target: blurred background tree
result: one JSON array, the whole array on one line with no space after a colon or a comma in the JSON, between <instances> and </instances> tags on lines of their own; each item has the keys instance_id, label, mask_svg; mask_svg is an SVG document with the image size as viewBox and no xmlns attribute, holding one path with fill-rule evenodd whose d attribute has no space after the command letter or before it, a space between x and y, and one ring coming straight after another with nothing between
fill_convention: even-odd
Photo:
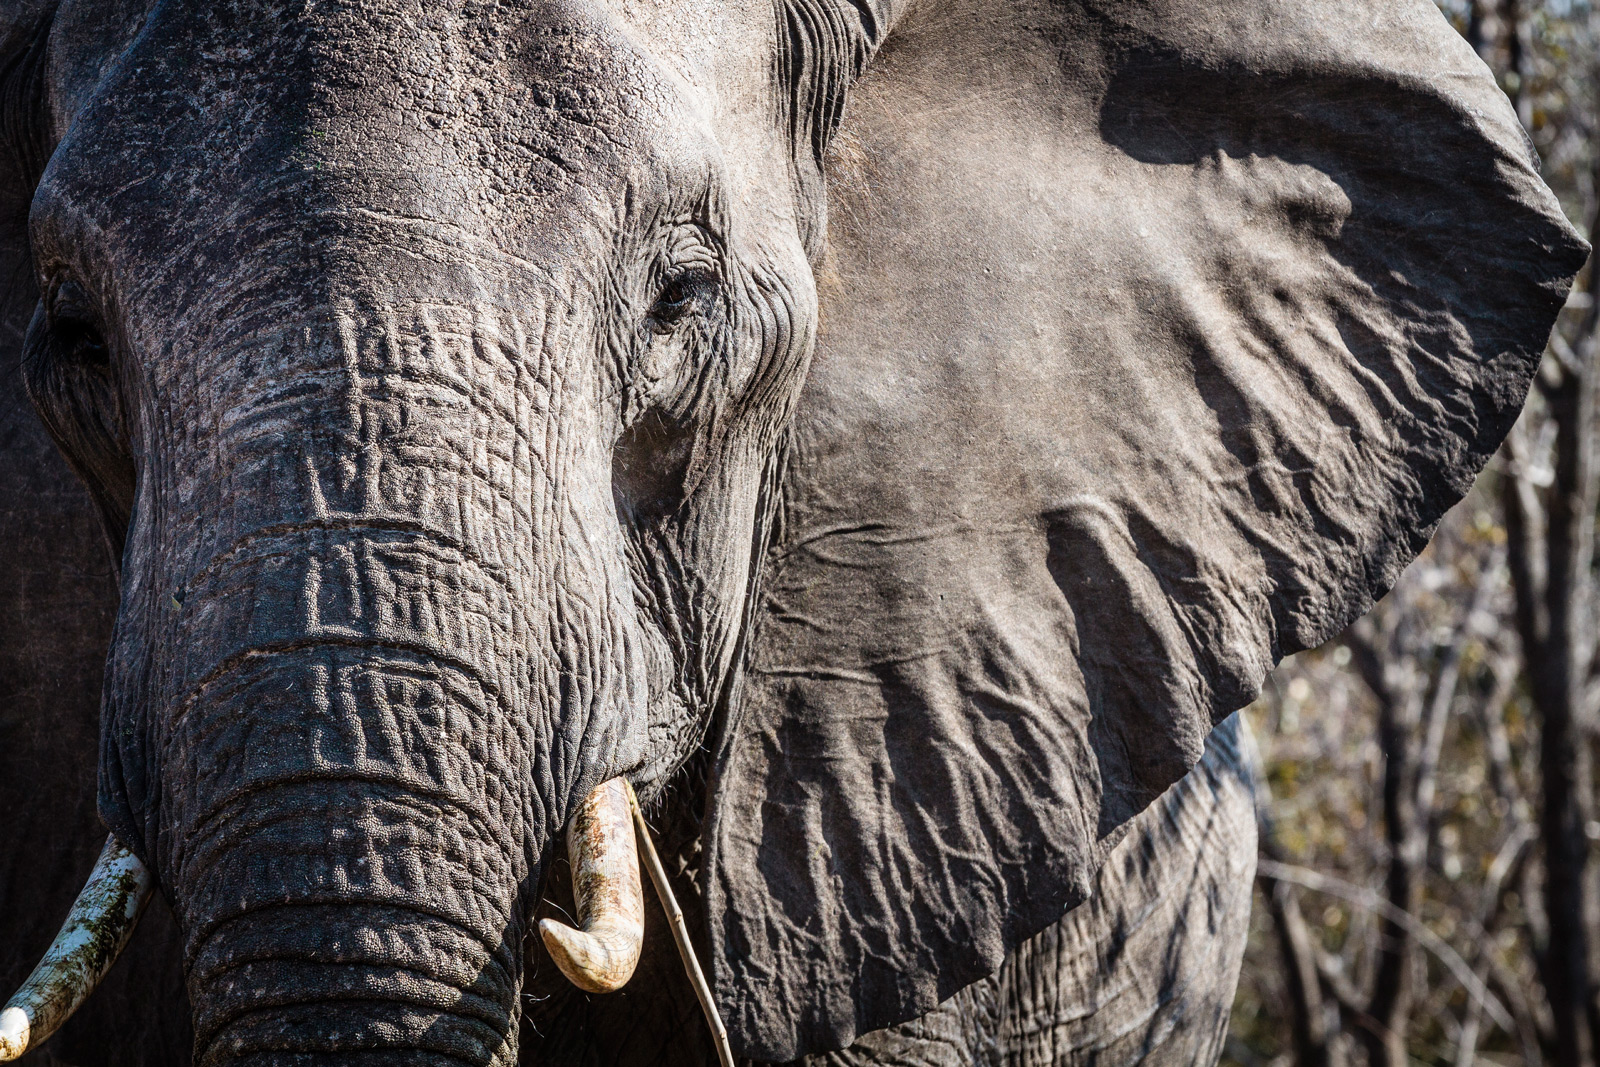
<instances>
[{"instance_id":1,"label":"blurred background tree","mask_svg":"<svg viewBox=\"0 0 1600 1067\"><path fill-rule=\"evenodd\" d=\"M1285 662L1247 713L1262 753L1262 850L1252 939L1237 997L1226 1064L1322 1067L1501 1064L1600 1067L1600 820L1595 797L1594 752L1600 740L1600 612L1594 537L1597 515L1596 362L1600 357L1600 271L1591 260L1558 324L1524 416L1469 498L1446 519L1432 545L1372 614L1328 645ZM1495 72L1543 159L1545 176L1592 242L1600 229L1600 0L1439 0L1442 9Z\"/></svg>"}]
</instances>

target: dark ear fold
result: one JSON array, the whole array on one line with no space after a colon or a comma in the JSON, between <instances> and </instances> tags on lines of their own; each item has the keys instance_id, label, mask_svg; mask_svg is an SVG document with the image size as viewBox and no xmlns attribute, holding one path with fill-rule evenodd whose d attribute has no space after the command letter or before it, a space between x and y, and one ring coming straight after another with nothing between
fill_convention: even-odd
<instances>
[{"instance_id":1,"label":"dark ear fold","mask_svg":"<svg viewBox=\"0 0 1600 1067\"><path fill-rule=\"evenodd\" d=\"M99 511L114 561L121 560L136 487L136 471L128 446L120 396L103 342L77 343L49 327L42 305L35 313L27 331L21 359L21 374L37 415L76 474L87 487Z\"/></svg>"},{"instance_id":2,"label":"dark ear fold","mask_svg":"<svg viewBox=\"0 0 1600 1067\"><path fill-rule=\"evenodd\" d=\"M1194 763L1210 726L1248 701L1279 656L1322 642L1380 596L1464 491L1514 420L1569 281L1587 252L1537 175L1528 142L1485 68L1428 0L1088 1L1035 4L959 1L920 5L900 22L855 89L830 153L830 253L820 272L823 331L799 413L742 696L720 742L707 830L706 890L718 997L738 1046L758 1059L785 1060L916 1015L998 966L1007 951L1081 901L1119 828Z\"/></svg>"}]
</instances>

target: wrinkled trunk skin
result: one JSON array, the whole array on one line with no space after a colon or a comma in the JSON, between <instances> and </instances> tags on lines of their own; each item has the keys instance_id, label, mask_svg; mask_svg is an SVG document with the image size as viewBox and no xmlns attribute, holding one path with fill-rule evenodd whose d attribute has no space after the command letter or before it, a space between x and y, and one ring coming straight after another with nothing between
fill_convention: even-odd
<instances>
[{"instance_id":1,"label":"wrinkled trunk skin","mask_svg":"<svg viewBox=\"0 0 1600 1067\"><path fill-rule=\"evenodd\" d=\"M638 739L614 733L615 709L651 705L621 552L606 544L602 519L584 514L583 457L560 426L585 427L538 392L530 373L560 341L561 322L507 322L485 306L437 305L421 310L350 311L217 345L219 374L185 383L204 398L189 419L155 429L170 460L143 484L110 671L103 807L117 832L151 857L182 926L198 1064L299 1065L306 1053L361 1053L359 1063L512 1065L517 1060L516 1009L528 912L544 856L576 797L639 760Z\"/></svg>"},{"instance_id":2,"label":"wrinkled trunk skin","mask_svg":"<svg viewBox=\"0 0 1600 1067\"><path fill-rule=\"evenodd\" d=\"M637 636L624 630L627 588L619 550L607 552L601 519L585 514L585 456L565 433L585 434L585 419L540 390L540 367L563 349L574 314L523 296L516 320L484 304L394 301L377 310L346 304L275 327L270 316L236 318L195 348L218 353L181 385L197 402L170 425L147 428L172 460L144 482L128 556L134 562L114 650L109 773L129 798L127 835L152 853L184 930L199 1063L299 1064L300 1053L393 1048L393 1063L513 1064L524 917L545 846L564 824L568 802L632 757L595 724L594 709L646 705Z\"/></svg>"}]
</instances>

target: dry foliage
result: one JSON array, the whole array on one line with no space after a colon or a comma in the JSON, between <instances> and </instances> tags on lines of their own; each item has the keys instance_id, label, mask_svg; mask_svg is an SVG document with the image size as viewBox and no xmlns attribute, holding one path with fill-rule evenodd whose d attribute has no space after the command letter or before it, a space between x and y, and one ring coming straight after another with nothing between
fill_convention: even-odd
<instances>
[{"instance_id":1,"label":"dry foliage","mask_svg":"<svg viewBox=\"0 0 1600 1067\"><path fill-rule=\"evenodd\" d=\"M1263 755L1262 857L1252 939L1236 1003L1227 1061L1241 1065L1550 1064L1595 1067L1600 1046L1600 830L1593 768L1600 680L1597 658L1595 393L1600 344L1600 276L1592 261L1559 324L1523 420L1469 498L1448 517L1431 547L1373 613L1329 645L1287 661L1249 712ZM1441 6L1496 72L1545 161L1545 173L1576 223L1594 240L1600 215L1600 13L1591 0L1442 0Z\"/></svg>"}]
</instances>

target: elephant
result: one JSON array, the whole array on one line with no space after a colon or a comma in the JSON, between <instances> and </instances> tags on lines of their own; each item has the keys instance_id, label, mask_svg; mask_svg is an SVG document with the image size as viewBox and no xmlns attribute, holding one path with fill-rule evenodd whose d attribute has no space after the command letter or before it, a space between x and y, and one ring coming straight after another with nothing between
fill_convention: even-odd
<instances>
[{"instance_id":1,"label":"elephant","mask_svg":"<svg viewBox=\"0 0 1600 1067\"><path fill-rule=\"evenodd\" d=\"M817 1065L1203 1063L1218 1059L1248 916L1255 847L1249 739L1236 717L1280 657L1321 643L1372 606L1473 481L1519 414L1554 319L1589 250L1539 176L1534 150L1491 76L1429 0L495 0L4 0L0 7L0 241L3 464L1 979L35 977L0 1019L0 1052L42 1063L244 1066L797 1063ZM628 813L656 837L726 1050L716 1047L662 910L640 888Z\"/></svg>"}]
</instances>

